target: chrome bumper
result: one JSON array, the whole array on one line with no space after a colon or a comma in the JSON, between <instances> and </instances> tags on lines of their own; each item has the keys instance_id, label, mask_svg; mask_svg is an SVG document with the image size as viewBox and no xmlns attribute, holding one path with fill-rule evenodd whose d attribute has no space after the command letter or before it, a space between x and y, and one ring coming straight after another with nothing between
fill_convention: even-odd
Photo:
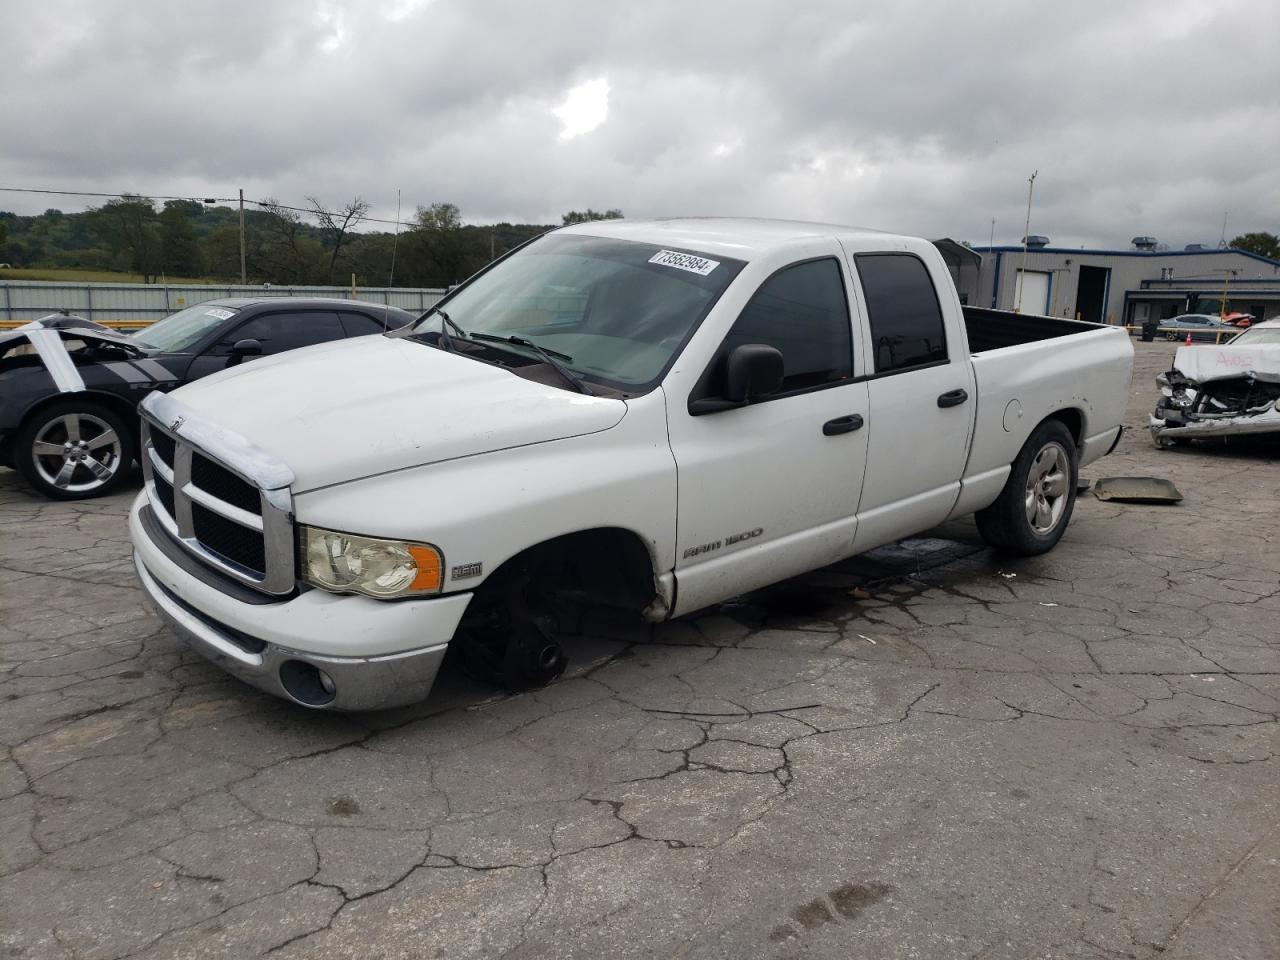
<instances>
[{"instance_id":1,"label":"chrome bumper","mask_svg":"<svg viewBox=\"0 0 1280 960\"><path fill-rule=\"evenodd\" d=\"M135 551L134 558L136 572L147 597L169 627L197 653L247 683L272 694L307 707L343 711L380 710L425 700L445 655L447 644L367 658L322 656L266 642L261 651L251 652L209 618L194 612L169 594L153 577ZM332 691L314 687L314 695L299 695L295 678L292 691L283 677L298 677L301 666L323 672L332 683Z\"/></svg>"}]
</instances>

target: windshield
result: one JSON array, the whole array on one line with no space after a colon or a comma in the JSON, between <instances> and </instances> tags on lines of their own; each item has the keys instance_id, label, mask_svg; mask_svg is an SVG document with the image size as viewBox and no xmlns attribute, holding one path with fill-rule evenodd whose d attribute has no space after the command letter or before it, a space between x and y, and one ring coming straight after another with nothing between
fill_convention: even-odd
<instances>
[{"instance_id":1,"label":"windshield","mask_svg":"<svg viewBox=\"0 0 1280 960\"><path fill-rule=\"evenodd\" d=\"M191 349L217 327L233 316L237 311L229 308L207 304L200 304L169 316L133 334L133 339L142 346L166 352L180 353Z\"/></svg>"},{"instance_id":2,"label":"windshield","mask_svg":"<svg viewBox=\"0 0 1280 960\"><path fill-rule=\"evenodd\" d=\"M721 257L713 258L630 241L554 234L534 242L481 275L442 304L452 322L468 334L524 338L557 355L564 365L584 379L599 381L625 391L645 390L654 385L690 334L744 265L742 261ZM415 334L438 330L442 321L437 313L428 313L415 328Z\"/></svg>"},{"instance_id":3,"label":"windshield","mask_svg":"<svg viewBox=\"0 0 1280 960\"><path fill-rule=\"evenodd\" d=\"M1256 346L1270 344L1280 344L1280 327L1255 327L1241 333L1230 341L1232 345L1241 345Z\"/></svg>"}]
</instances>

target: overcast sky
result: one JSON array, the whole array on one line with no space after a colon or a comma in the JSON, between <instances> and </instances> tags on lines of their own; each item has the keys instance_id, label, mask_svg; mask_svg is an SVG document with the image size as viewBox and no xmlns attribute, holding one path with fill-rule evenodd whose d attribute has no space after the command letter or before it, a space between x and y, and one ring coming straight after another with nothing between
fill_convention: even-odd
<instances>
[{"instance_id":1,"label":"overcast sky","mask_svg":"<svg viewBox=\"0 0 1280 960\"><path fill-rule=\"evenodd\" d=\"M1040 2L659 2L617 4L600 0L393 0L383 3L150 0L75 2L5 0L0 45L7 81L0 97L0 186L234 196L236 189L294 204L311 194L334 206L358 194L391 218L400 188L406 210L436 201L454 201L469 222L556 222L566 209L621 207L629 216L748 215L822 220L986 244L994 217L996 243L1022 237L1028 175L1038 169L1031 230L1062 244L1122 244L1141 233L1175 244L1218 241L1227 212L1227 235L1280 227L1280 1ZM94 201L0 193L0 210L82 209Z\"/></svg>"}]
</instances>

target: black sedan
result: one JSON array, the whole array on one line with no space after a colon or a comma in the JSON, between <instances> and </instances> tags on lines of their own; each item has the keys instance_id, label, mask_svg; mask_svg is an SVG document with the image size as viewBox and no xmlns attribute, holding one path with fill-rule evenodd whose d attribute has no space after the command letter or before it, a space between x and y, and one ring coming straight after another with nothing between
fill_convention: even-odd
<instances>
[{"instance_id":1,"label":"black sedan","mask_svg":"<svg viewBox=\"0 0 1280 960\"><path fill-rule=\"evenodd\" d=\"M359 301L275 297L208 301L172 315L129 336L76 316L52 315L14 330L0 332L0 463L17 469L38 492L57 500L83 499L108 493L123 482L138 451L137 403L153 389L169 390L255 357L345 338L379 333L412 323L414 315L397 308Z\"/></svg>"}]
</instances>

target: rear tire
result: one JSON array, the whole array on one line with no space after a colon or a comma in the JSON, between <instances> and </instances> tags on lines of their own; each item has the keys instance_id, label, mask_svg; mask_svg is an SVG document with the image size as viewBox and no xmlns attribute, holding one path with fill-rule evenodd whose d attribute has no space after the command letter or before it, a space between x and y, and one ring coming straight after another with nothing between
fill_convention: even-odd
<instances>
[{"instance_id":1,"label":"rear tire","mask_svg":"<svg viewBox=\"0 0 1280 960\"><path fill-rule=\"evenodd\" d=\"M995 502L975 515L978 531L987 545L1018 556L1035 556L1051 550L1061 538L1070 520L1077 494L1078 470L1078 453L1074 438L1061 420L1046 420L1035 429L1015 460L1003 490Z\"/></svg>"},{"instance_id":2,"label":"rear tire","mask_svg":"<svg viewBox=\"0 0 1280 960\"><path fill-rule=\"evenodd\" d=\"M54 500L79 500L105 495L115 490L127 479L135 457L133 433L126 421L110 408L87 400L72 400L55 403L36 412L25 421L16 435L13 453L15 467L39 493Z\"/></svg>"}]
</instances>

